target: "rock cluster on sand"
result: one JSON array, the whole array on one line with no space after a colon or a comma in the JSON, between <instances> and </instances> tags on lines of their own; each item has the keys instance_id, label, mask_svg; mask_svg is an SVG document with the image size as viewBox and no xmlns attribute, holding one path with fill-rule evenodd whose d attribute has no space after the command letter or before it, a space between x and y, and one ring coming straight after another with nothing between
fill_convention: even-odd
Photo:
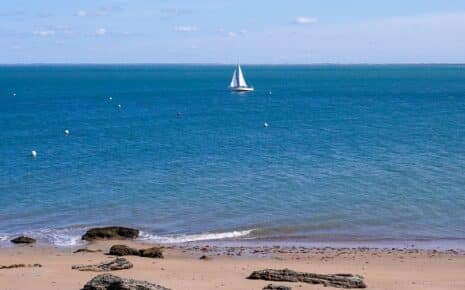
<instances>
[{"instance_id":1,"label":"rock cluster on sand","mask_svg":"<svg viewBox=\"0 0 465 290\"><path fill-rule=\"evenodd\" d=\"M139 234L139 230L130 228L116 226L107 227L95 228L90 229L82 236L82 240L90 241L97 240L104 240L127 239L132 239L137 238Z\"/></svg>"},{"instance_id":2,"label":"rock cluster on sand","mask_svg":"<svg viewBox=\"0 0 465 290\"><path fill-rule=\"evenodd\" d=\"M109 274L102 274L95 277L84 285L84 287L80 290L171 290L162 286L151 283L144 281L129 279L123 279L119 277Z\"/></svg>"},{"instance_id":3,"label":"rock cluster on sand","mask_svg":"<svg viewBox=\"0 0 465 290\"><path fill-rule=\"evenodd\" d=\"M87 271L100 272L109 271L120 270L129 269L133 267L133 264L124 258L117 258L115 259L110 261L104 262L98 264L86 265L73 265L72 268L73 269L81 271Z\"/></svg>"},{"instance_id":4,"label":"rock cluster on sand","mask_svg":"<svg viewBox=\"0 0 465 290\"><path fill-rule=\"evenodd\" d=\"M330 286L338 288L367 288L362 276L349 274L328 274L330 275L312 273L298 272L288 269L278 270L268 269L256 271L252 272L248 278L249 279L258 279L270 281L297 282L301 282L313 284L321 284L325 286Z\"/></svg>"},{"instance_id":5,"label":"rock cluster on sand","mask_svg":"<svg viewBox=\"0 0 465 290\"><path fill-rule=\"evenodd\" d=\"M110 255L121 256L133 255L137 256L153 258L163 258L163 253L160 247L153 247L145 249L140 249L140 250L126 246L127 245L113 245L110 249L108 254Z\"/></svg>"},{"instance_id":6,"label":"rock cluster on sand","mask_svg":"<svg viewBox=\"0 0 465 290\"><path fill-rule=\"evenodd\" d=\"M281 285L270 284L266 286L262 289L265 290L292 290L292 288L287 286Z\"/></svg>"},{"instance_id":7,"label":"rock cluster on sand","mask_svg":"<svg viewBox=\"0 0 465 290\"><path fill-rule=\"evenodd\" d=\"M19 244L31 244L36 242L36 240L32 238L25 236L22 236L15 238L11 240L12 243Z\"/></svg>"}]
</instances>

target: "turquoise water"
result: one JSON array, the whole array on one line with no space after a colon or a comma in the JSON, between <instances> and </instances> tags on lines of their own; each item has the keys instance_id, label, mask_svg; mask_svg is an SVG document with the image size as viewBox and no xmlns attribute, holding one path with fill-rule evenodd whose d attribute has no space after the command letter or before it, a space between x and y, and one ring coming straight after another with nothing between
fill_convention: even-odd
<instances>
[{"instance_id":1,"label":"turquoise water","mask_svg":"<svg viewBox=\"0 0 465 290\"><path fill-rule=\"evenodd\" d=\"M0 241L21 233L37 236L41 241L62 245L72 245L89 226L119 224L142 228L144 239L169 242L220 238L316 241L432 241L436 243L465 239L465 65L370 66L243 66L246 77L256 88L255 92L243 95L231 93L227 89L234 67L193 65L61 66L0 66ZM31 158L31 150L37 150L37 158Z\"/></svg>"}]
</instances>

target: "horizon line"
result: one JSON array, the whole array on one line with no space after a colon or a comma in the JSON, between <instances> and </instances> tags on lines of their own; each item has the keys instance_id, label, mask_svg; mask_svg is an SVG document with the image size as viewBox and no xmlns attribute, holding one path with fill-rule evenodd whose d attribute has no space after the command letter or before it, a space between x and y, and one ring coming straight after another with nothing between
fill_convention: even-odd
<instances>
[{"instance_id":1,"label":"horizon line","mask_svg":"<svg viewBox=\"0 0 465 290\"><path fill-rule=\"evenodd\" d=\"M361 62L347 63L328 62L304 63L234 63L224 62L226 63L218 62L204 62L206 63L198 62L188 62L184 63L178 62L30 62L26 63L0 63L0 66L27 65L208 65L235 65L239 64L243 65L260 66L265 66L296 65L301 66L324 65L339 65L343 66L348 65L465 65L465 62L395 62L365 63Z\"/></svg>"}]
</instances>

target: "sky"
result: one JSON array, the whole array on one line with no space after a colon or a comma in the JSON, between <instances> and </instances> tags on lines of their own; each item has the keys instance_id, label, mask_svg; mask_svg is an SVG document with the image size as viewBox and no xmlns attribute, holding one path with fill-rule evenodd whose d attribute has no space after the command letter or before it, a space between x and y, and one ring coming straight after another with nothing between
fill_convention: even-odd
<instances>
[{"instance_id":1,"label":"sky","mask_svg":"<svg viewBox=\"0 0 465 290\"><path fill-rule=\"evenodd\" d=\"M48 0L36 1L16 0L2 2L0 6L0 63L8 64L17 63L217 63L286 64L339 63L465 63L465 0L392 0L388 1L356 0L239 0L232 1L214 0L138 0L74 1Z\"/></svg>"}]
</instances>

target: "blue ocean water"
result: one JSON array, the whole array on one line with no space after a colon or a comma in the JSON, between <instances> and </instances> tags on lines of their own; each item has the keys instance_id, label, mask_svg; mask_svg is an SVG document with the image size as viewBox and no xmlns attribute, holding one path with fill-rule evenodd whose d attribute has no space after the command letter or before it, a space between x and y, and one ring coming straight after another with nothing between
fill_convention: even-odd
<instances>
[{"instance_id":1,"label":"blue ocean water","mask_svg":"<svg viewBox=\"0 0 465 290\"><path fill-rule=\"evenodd\" d=\"M126 225L141 228L145 239L168 242L222 238L315 241L437 241L465 239L465 65L243 66L246 77L256 88L256 92L245 94L230 93L227 88L234 68L230 66L207 65L23 65L0 66L0 241L21 233L33 235L44 241L62 245L74 244L87 227L99 225ZM31 158L31 150L37 150L37 158Z\"/></svg>"}]
</instances>

